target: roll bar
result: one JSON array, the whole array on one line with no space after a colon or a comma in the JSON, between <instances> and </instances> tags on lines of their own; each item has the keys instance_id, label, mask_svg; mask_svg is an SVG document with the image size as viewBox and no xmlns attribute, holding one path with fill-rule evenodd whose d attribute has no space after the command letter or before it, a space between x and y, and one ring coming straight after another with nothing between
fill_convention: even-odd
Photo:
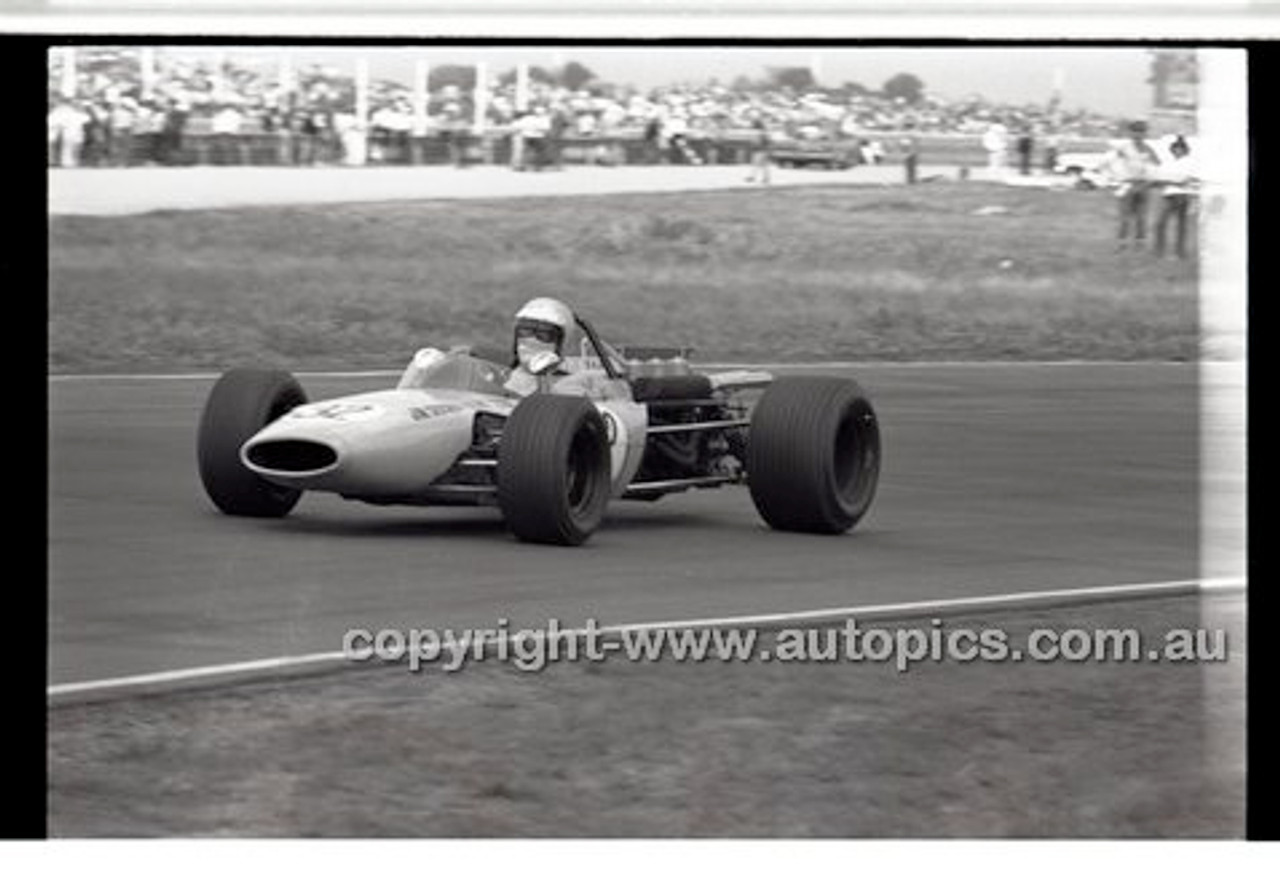
<instances>
[{"instance_id":1,"label":"roll bar","mask_svg":"<svg viewBox=\"0 0 1280 892\"><path fill-rule=\"evenodd\" d=\"M593 349L597 354L608 377L615 379L622 379L625 375L615 367L612 360L593 326L575 313L574 318L577 325L583 330L591 344Z\"/></svg>"}]
</instances>

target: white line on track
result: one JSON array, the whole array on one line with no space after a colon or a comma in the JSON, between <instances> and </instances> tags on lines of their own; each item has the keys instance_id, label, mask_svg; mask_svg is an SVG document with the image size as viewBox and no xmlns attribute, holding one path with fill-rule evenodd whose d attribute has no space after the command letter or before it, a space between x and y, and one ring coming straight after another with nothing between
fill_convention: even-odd
<instances>
[{"instance_id":1,"label":"white line on track","mask_svg":"<svg viewBox=\"0 0 1280 892\"><path fill-rule=\"evenodd\" d=\"M599 627L602 634L615 635L667 629L797 626L830 620L868 618L888 621L919 617L1018 608L1029 609L1059 607L1077 603L1177 596L1243 593L1248 584L1244 578L1226 578L1100 586L832 608L803 611L627 624ZM366 664L350 661L343 651L335 651L263 659L96 680L55 684L46 689L51 705L75 703L101 696L112 697L161 692L204 683L210 684L252 681L314 669L356 668ZM554 636L560 638L584 635L585 629L563 629Z\"/></svg>"},{"instance_id":2,"label":"white line on track","mask_svg":"<svg viewBox=\"0 0 1280 892\"><path fill-rule=\"evenodd\" d=\"M695 363L695 368L763 370L774 369L852 369L867 368L1066 367L1206 366L1231 366L1243 364L1236 360L1202 360L1195 362L1164 360L1123 361L1119 360L1031 360L1027 361L1005 360L939 360L935 361L828 361L751 363L715 362ZM49 383L87 381L118 381L215 380L221 372L194 372L190 373L113 373L91 374L49 374ZM295 376L314 378L374 378L401 375L403 368L386 370L325 371L295 371Z\"/></svg>"}]
</instances>

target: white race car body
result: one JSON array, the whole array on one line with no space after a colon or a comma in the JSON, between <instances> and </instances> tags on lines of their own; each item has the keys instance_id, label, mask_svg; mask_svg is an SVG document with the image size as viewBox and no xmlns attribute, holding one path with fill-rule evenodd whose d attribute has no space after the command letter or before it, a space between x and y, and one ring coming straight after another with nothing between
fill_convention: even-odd
<instances>
[{"instance_id":1,"label":"white race car body","mask_svg":"<svg viewBox=\"0 0 1280 892\"><path fill-rule=\"evenodd\" d=\"M537 377L474 355L466 348L419 350L395 387L310 403L292 375L276 370L234 369L222 375L206 402L197 442L199 469L207 495L224 514L283 518L305 491L322 491L377 505L497 505L515 536L529 541L575 545L592 535L612 498L652 501L670 493L746 483L762 517L774 528L806 532L842 532L856 523L870 506L879 472L879 434L874 409L854 380L834 378L785 378L750 370L697 374L689 368L683 351L657 348L618 351L602 342L584 319L575 320L587 335L581 355L562 359L551 354ZM746 400L743 391L762 391L757 400Z\"/></svg>"},{"instance_id":2,"label":"white race car body","mask_svg":"<svg viewBox=\"0 0 1280 892\"><path fill-rule=\"evenodd\" d=\"M351 498L381 502L430 503L490 502L491 487L466 480L480 476L462 472L495 467L495 457L470 454L477 445L477 416L506 419L522 399L502 388L507 369L461 351L420 350L395 389L374 391L298 406L254 435L240 448L244 466L275 484L297 489L335 492ZM648 424L648 410L634 401L625 383L610 388L604 370L584 369L569 376L585 382L609 434L612 495L621 496L642 462ZM467 387L435 386L440 382Z\"/></svg>"}]
</instances>

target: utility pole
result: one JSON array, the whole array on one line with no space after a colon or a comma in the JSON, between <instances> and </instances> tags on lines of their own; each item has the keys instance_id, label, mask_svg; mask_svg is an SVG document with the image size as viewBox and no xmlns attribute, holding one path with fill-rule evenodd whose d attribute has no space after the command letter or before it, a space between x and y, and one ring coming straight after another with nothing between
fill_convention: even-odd
<instances>
[{"instance_id":1,"label":"utility pole","mask_svg":"<svg viewBox=\"0 0 1280 892\"><path fill-rule=\"evenodd\" d=\"M77 60L75 47L68 46L61 49L62 65L60 89L63 99L73 99L76 93L77 77Z\"/></svg>"},{"instance_id":2,"label":"utility pole","mask_svg":"<svg viewBox=\"0 0 1280 892\"><path fill-rule=\"evenodd\" d=\"M475 75L473 129L477 133L482 132L485 128L487 117L487 108L489 100L488 67L485 62L478 62L475 67Z\"/></svg>"}]
</instances>

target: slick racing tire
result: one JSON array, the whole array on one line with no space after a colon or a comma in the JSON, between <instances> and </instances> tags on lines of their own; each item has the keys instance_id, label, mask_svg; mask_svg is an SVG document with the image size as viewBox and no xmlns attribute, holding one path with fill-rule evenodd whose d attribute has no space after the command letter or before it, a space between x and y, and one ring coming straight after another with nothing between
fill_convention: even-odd
<instances>
[{"instance_id":1,"label":"slick racing tire","mask_svg":"<svg viewBox=\"0 0 1280 892\"><path fill-rule=\"evenodd\" d=\"M854 380L825 377L783 377L771 384L761 397L751 421L746 466L750 493L760 515L775 530L833 534L853 528L871 506L879 477L881 446L877 419L871 403Z\"/></svg>"},{"instance_id":2,"label":"slick racing tire","mask_svg":"<svg viewBox=\"0 0 1280 892\"><path fill-rule=\"evenodd\" d=\"M551 394L533 394L519 403L504 425L498 451L497 498L506 523L517 538L531 542L566 545L580 545L596 530L603 518L610 495L611 483L610 454L605 424L595 407L585 398Z\"/></svg>"},{"instance_id":3,"label":"slick racing tire","mask_svg":"<svg viewBox=\"0 0 1280 892\"><path fill-rule=\"evenodd\" d=\"M247 440L268 424L307 400L304 390L292 375L280 371L240 368L226 372L219 378L206 401L198 432L197 453L199 472L205 491L216 506L227 515L257 517L283 517L291 511L301 497L301 491L272 484L244 466L240 457L240 449Z\"/></svg>"}]
</instances>

